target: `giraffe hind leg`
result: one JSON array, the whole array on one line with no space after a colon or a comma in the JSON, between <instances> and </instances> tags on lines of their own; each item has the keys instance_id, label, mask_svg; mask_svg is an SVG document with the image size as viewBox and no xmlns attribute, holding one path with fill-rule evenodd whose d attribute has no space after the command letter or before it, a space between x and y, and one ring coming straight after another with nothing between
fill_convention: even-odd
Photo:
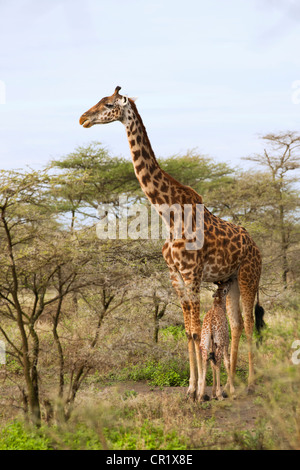
<instances>
[{"instance_id":1,"label":"giraffe hind leg","mask_svg":"<svg viewBox=\"0 0 300 470\"><path fill-rule=\"evenodd\" d=\"M227 295L226 302L226 308L230 326L231 334L231 340L230 363L230 374L233 381L234 379L237 362L239 343L241 334L243 330L243 320L240 309L240 291L237 278L235 278ZM225 388L226 391L230 387L229 376Z\"/></svg>"},{"instance_id":2,"label":"giraffe hind leg","mask_svg":"<svg viewBox=\"0 0 300 470\"><path fill-rule=\"evenodd\" d=\"M255 261L246 259L240 268L238 276L240 290L241 294L243 313L245 331L247 339L248 347L249 370L248 381L248 393L253 393L254 389L254 369L253 346L254 315L253 314L255 299L258 289L261 269L260 258Z\"/></svg>"},{"instance_id":3,"label":"giraffe hind leg","mask_svg":"<svg viewBox=\"0 0 300 470\"><path fill-rule=\"evenodd\" d=\"M235 390L233 381L232 372L230 366L230 357L228 351L228 346L225 346L224 349L224 356L223 356L225 368L227 373L227 382L229 386L230 397L235 398ZM227 398L228 396L225 390L226 389L224 389L222 394L224 398Z\"/></svg>"}]
</instances>

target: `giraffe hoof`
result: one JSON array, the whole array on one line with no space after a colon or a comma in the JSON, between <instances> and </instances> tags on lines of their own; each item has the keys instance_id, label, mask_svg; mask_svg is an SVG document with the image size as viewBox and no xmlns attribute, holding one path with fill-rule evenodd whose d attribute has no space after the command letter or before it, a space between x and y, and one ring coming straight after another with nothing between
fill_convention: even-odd
<instances>
[{"instance_id":1,"label":"giraffe hoof","mask_svg":"<svg viewBox=\"0 0 300 470\"><path fill-rule=\"evenodd\" d=\"M198 402L200 403L204 403L205 402L210 401L210 397L206 394L203 395L198 398Z\"/></svg>"},{"instance_id":2,"label":"giraffe hoof","mask_svg":"<svg viewBox=\"0 0 300 470\"><path fill-rule=\"evenodd\" d=\"M255 389L254 385L249 385L247 388L247 395L253 395L255 391Z\"/></svg>"},{"instance_id":3,"label":"giraffe hoof","mask_svg":"<svg viewBox=\"0 0 300 470\"><path fill-rule=\"evenodd\" d=\"M195 401L196 399L196 390L194 391L189 391L189 389L186 395L186 399L189 400Z\"/></svg>"}]
</instances>

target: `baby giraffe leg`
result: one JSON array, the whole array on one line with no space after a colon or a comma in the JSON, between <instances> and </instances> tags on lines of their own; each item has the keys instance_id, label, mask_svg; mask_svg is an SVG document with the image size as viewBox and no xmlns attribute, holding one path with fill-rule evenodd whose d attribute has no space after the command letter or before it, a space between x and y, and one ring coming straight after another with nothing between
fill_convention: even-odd
<instances>
[{"instance_id":1,"label":"baby giraffe leg","mask_svg":"<svg viewBox=\"0 0 300 470\"><path fill-rule=\"evenodd\" d=\"M201 354L202 364L202 373L200 378L200 382L198 399L200 402L205 401L210 399L205 393L206 384L207 366L209 352L211 348L211 332L209 322L209 316L206 315L203 321L203 325L201 333L201 339L200 343L199 352Z\"/></svg>"},{"instance_id":2,"label":"baby giraffe leg","mask_svg":"<svg viewBox=\"0 0 300 470\"><path fill-rule=\"evenodd\" d=\"M205 357L205 354L203 354L202 357L202 371L201 382L200 386L199 397L198 399L200 402L208 400L207 399L207 395L205 394L206 384L207 366L207 361Z\"/></svg>"},{"instance_id":3,"label":"baby giraffe leg","mask_svg":"<svg viewBox=\"0 0 300 470\"><path fill-rule=\"evenodd\" d=\"M215 365L213 361L211 361L211 365L213 378L212 393L212 398L216 398L216 374Z\"/></svg>"},{"instance_id":4,"label":"baby giraffe leg","mask_svg":"<svg viewBox=\"0 0 300 470\"><path fill-rule=\"evenodd\" d=\"M218 364L214 364L214 368L216 376L216 398L219 400L223 400L222 392L221 390L220 373L220 363L216 363Z\"/></svg>"}]
</instances>

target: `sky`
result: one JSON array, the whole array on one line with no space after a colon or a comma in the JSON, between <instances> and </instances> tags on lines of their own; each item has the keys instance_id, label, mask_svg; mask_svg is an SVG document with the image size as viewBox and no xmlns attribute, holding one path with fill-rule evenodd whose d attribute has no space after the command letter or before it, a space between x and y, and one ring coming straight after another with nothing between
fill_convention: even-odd
<instances>
[{"instance_id":1,"label":"sky","mask_svg":"<svg viewBox=\"0 0 300 470\"><path fill-rule=\"evenodd\" d=\"M114 155L130 158L125 130L120 122L84 129L79 124L79 116L105 96L111 95L117 85L122 87L121 93L138 98L137 105L157 157L165 157L195 149L202 154L235 167L244 167L250 164L240 159L263 150L263 143L258 136L273 132L299 129L300 99L300 0L295 0L141 0L0 0L0 169L30 168L43 168L52 159L60 158L93 141L98 141Z\"/></svg>"}]
</instances>

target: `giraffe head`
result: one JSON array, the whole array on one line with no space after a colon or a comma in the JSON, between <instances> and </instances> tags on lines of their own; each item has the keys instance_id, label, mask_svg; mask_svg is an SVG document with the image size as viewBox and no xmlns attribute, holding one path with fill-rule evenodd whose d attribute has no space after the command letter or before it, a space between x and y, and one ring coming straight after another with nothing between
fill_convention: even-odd
<instances>
[{"instance_id":1,"label":"giraffe head","mask_svg":"<svg viewBox=\"0 0 300 470\"><path fill-rule=\"evenodd\" d=\"M102 98L99 102L87 111L80 117L79 122L85 128L91 127L96 124L104 124L116 121L124 121L126 117L126 111L129 105L129 100L127 96L123 96L118 93L121 87L117 86L112 96Z\"/></svg>"}]
</instances>

